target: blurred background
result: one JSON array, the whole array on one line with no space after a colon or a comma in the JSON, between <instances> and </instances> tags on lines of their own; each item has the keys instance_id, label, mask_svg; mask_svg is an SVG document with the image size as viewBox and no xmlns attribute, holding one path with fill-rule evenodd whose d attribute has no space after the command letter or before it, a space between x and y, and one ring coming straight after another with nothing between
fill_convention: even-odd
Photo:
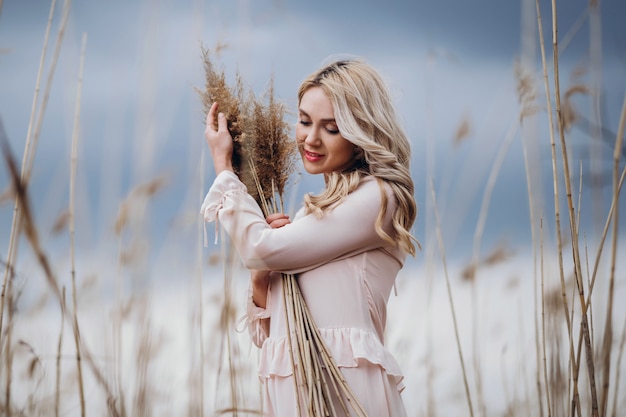
<instances>
[{"instance_id":1,"label":"blurred background","mask_svg":"<svg viewBox=\"0 0 626 417\"><path fill-rule=\"evenodd\" d=\"M229 295L239 304L245 295L245 273L222 265L223 247L214 243L215 226L200 223L199 206L214 177L203 135L205 117L197 90L204 88L201 46L210 50L213 61L233 82L237 73L260 96L273 78L276 97L290 109L289 120L295 124L296 92L303 78L333 58L360 57L375 66L388 82L413 148L412 167L419 213L414 232L424 249L408 262L390 302L388 345L406 372L405 398L410 415L462 415L469 412L453 322L455 309L476 412L485 415L512 415L537 408L537 393L532 391L536 357L539 276L546 276L546 292L559 286L550 130L535 1L396 1L239 1L199 0L78 1L0 0L0 121L10 150L20 166L30 134L32 174L28 188L35 224L59 285L70 289L72 264L68 226L72 138L77 140L75 211L75 266L79 301L76 308L88 347L98 352L95 361L116 388L137 399L148 374L155 415L212 413L236 401L220 383L234 377L220 367L224 352L242 362L237 384L255 392L255 354L245 336L219 326ZM613 196L613 158L626 87L626 2L570 0L557 3L560 85L574 199L580 218L580 246L592 270ZM14 386L10 401L17 410L48 410L55 392L52 376L61 321L58 307L28 242L22 238L16 246L12 322L5 316L3 334L13 329L15 347L2 340L3 354L15 349L15 373L8 372L9 361L4 361L1 387ZM0 168L0 262L7 263L14 210L9 171ZM551 3L540 1L551 109L555 109ZM323 181L303 174L293 183L288 200L291 213L299 207L303 193L321 191ZM620 341L626 310L619 302L613 313L597 312L598 336L609 313L615 322L614 361L621 357ZM557 148L557 174L564 245L571 241L560 152ZM604 306L609 296L610 253L607 247L594 294ZM151 328L153 365L137 370L136 352L146 349L137 335ZM98 382L85 370L92 406L106 408ZM617 298L625 296L624 256L618 258L615 278ZM62 415L74 415L80 410L74 388L68 388ZM611 367L612 389L624 383L625 365ZM146 313L124 316L123 309L146 298ZM624 220L618 223L619 253L623 253ZM28 372L33 356L43 371ZM571 274L572 254L565 251L566 270ZM67 364L67 387L77 384ZM70 328L63 347L72 354ZM622 193L617 212L626 214ZM617 406L626 400L615 393ZM624 167L624 145L619 166Z\"/></svg>"}]
</instances>

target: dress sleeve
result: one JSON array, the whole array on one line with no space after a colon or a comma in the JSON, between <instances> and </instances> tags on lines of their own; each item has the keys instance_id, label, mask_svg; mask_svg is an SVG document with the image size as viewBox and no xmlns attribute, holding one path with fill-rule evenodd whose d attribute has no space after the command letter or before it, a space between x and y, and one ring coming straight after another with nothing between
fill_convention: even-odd
<instances>
[{"instance_id":1,"label":"dress sleeve","mask_svg":"<svg viewBox=\"0 0 626 417\"><path fill-rule=\"evenodd\" d=\"M252 296L252 288L250 283L247 290L246 313L242 319L245 323L253 343L259 348L260 348L269 334L269 326L271 295L271 287L268 287L268 292L266 306L265 308L258 307L253 301Z\"/></svg>"},{"instance_id":2,"label":"dress sleeve","mask_svg":"<svg viewBox=\"0 0 626 417\"><path fill-rule=\"evenodd\" d=\"M349 194L343 202L320 218L310 214L298 217L291 223L281 228L273 229L267 224L261 211L254 199L245 192L245 187L231 171L224 171L219 174L205 199L202 210L205 221L218 220L235 245L244 264L248 269L268 270L294 274L309 270L331 261L388 245L375 231L375 224L380 208L381 201L380 188L374 179L364 180L358 189ZM386 223L388 233L392 214L395 208L395 199L389 193Z\"/></svg>"}]
</instances>

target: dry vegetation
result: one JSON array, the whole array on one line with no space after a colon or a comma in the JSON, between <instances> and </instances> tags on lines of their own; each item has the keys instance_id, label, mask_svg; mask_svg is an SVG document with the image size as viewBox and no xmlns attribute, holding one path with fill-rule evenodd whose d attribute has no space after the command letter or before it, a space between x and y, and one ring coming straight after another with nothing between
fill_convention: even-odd
<instances>
[{"instance_id":1,"label":"dry vegetation","mask_svg":"<svg viewBox=\"0 0 626 417\"><path fill-rule=\"evenodd\" d=\"M97 298L95 278L85 278L66 289L44 244L31 206L29 188L34 155L68 15L69 1L65 6L46 81L42 84L54 6L52 2L21 166L16 162L1 124L0 135L4 164L10 175L10 184L1 184L0 203L12 201L15 207L8 254L0 259L4 271L0 309L0 415L7 416L89 415L132 416L156 415L170 387L156 364L165 342L150 308L151 297L140 291L128 292L126 278L145 261L147 248L140 224L155 195L168 184L163 175L136 186L120 204L114 228L118 241L116 289L117 303L107 315L111 327L98 332L100 345L89 345L85 334L95 330L81 328L81 297L87 305ZM502 143L501 156L521 125L539 114L547 115L549 126L541 135L550 144L555 212L547 213L536 210L536 191L529 184L528 193L533 241L534 298L525 302L534 305L533 326L534 354L518 359L527 373L509 384L532 387L506 398L505 415L617 417L626 406L624 352L626 348L626 318L617 314L616 286L623 284L625 271L618 268L618 231L622 186L626 175L624 137L626 121L626 97L618 125L613 129L599 128L600 139L612 148L611 175L612 198L599 235L592 238L600 244L589 248L586 235L579 230L582 202L597 183L574 173L568 135L578 121L591 119L574 106L574 97L595 94L579 77L566 89L560 82L557 8L553 0L550 24L545 24L537 1L538 34L542 61L541 69L516 66L520 107L519 124ZM246 416L262 415L254 374L247 364L236 329L239 310L233 277L240 273L234 248L225 247L208 261L222 266L223 282L219 291L206 300L201 267L190 311L189 351L184 351L189 370L186 398L169 400L183 402L189 416L219 415ZM275 98L272 85L260 99L248 90L238 74L231 89L224 73L217 70L208 49L201 49L205 75L205 87L198 90L206 112L214 100L219 102L237 146L237 169L252 194L266 212L283 208L282 198L294 169L289 144L284 106ZM472 312L473 331L466 342L457 326L458 308L448 270L443 239L439 239L450 310L455 321L454 339L462 370L463 395L458 398L469 416L490 416L480 351L488 342L476 332L480 319ZM482 257L480 249L491 189L503 166L497 157L487 185L469 264L458 275L471 289L476 304L482 271L509 262L515 253L505 244ZM47 351L42 354L31 340L17 337L20 314L50 315L50 304L54 304L59 316L57 337L47 341ZM20 237L24 237L47 287L41 299L32 303L31 313L18 310L27 268L17 257ZM429 399L422 410L409 410L409 415L437 416L438 398L431 373L424 383ZM68 210L60 214L52 230L58 234L75 227L71 200ZM464 115L453 140L459 144L471 141L472 122ZM220 315L214 323L205 318L206 303L220 306ZM557 263L557 287L549 285L552 271L547 265L553 257ZM180 358L166 358L165 365L179 366ZM598 2L590 1L590 14L598 10ZM75 122L78 127L80 102L78 95ZM250 155L255 155L253 166L257 170L250 170ZM75 180L75 173L67 180L69 189ZM552 28L551 36L543 34L544 27ZM269 140L260 145L254 138ZM259 190L258 184L273 184ZM607 130L612 136L612 142L607 141ZM546 235L553 227L555 236Z\"/></svg>"}]
</instances>

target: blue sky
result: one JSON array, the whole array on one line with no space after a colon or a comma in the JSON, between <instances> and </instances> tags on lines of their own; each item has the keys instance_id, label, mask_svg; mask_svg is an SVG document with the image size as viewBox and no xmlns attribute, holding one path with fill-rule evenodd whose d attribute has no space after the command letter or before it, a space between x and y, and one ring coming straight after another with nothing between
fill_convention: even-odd
<instances>
[{"instance_id":1,"label":"blue sky","mask_svg":"<svg viewBox=\"0 0 626 417\"><path fill-rule=\"evenodd\" d=\"M217 60L231 77L237 70L256 93L262 93L273 73L277 95L293 110L297 88L303 78L332 57L357 56L375 65L388 81L414 148L413 170L420 213L415 232L422 243L433 245L434 225L430 180L435 184L444 235L451 251L466 257L489 173L508 135L514 135L493 191L485 234L486 246L502 240L523 241L529 239L528 202L514 70L515 59L531 55L537 89L538 114L524 123L537 131L532 171L538 172L545 187L535 198L546 203L546 218L552 220L550 158L535 23L534 2L486 0L406 1L199 1L148 0L142 1L73 1L40 138L31 190L38 223L52 247L63 247L64 239L46 233L68 204L69 158L82 34L88 34L81 107L77 205L78 241L85 250L96 250L106 241L117 241L112 231L121 203L134 186L163 174L168 183L143 213L145 232L156 253L187 253L196 242L195 219L202 189L206 190L212 178L203 138L202 109L194 88L203 86L200 44L212 48L221 43L224 47ZM601 84L603 126L615 133L626 84L626 28L622 23L626 5L620 0L600 1L601 46L600 69L595 73L588 54L591 34L586 1L576 0L557 3L560 37L570 40L561 57L561 82L564 90L579 81L573 77L577 68L588 69L580 82ZM8 0L3 3L0 19L0 115L15 155L21 160L50 2ZM568 135L574 160L586 160L590 140L583 128L574 128ZM13 204L0 204L0 248L5 257ZM64 3L58 0L43 77L48 71ZM321 180L306 178L294 192L295 205L304 191L318 191ZM454 145L454 134L464 119L470 121L470 135L459 145ZM549 2L541 2L545 36L551 36ZM600 167L605 172L612 145L599 145ZM581 113L591 114L589 100L576 96L576 104ZM599 213L605 213L608 187L603 188ZM0 170L0 189L7 188L6 170ZM546 45L549 60L551 44Z\"/></svg>"}]
</instances>

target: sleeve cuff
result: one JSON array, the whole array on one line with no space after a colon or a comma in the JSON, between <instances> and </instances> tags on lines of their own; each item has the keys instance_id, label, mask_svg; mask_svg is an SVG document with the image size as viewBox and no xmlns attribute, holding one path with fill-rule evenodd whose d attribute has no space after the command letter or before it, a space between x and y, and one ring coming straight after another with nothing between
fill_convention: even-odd
<instances>
[{"instance_id":1,"label":"sleeve cuff","mask_svg":"<svg viewBox=\"0 0 626 417\"><path fill-rule=\"evenodd\" d=\"M241 192L246 193L247 189L234 172L228 170L224 170L216 177L204 200L201 209L201 213L206 223L217 220L218 211L223 207L224 201L231 193Z\"/></svg>"}]
</instances>

